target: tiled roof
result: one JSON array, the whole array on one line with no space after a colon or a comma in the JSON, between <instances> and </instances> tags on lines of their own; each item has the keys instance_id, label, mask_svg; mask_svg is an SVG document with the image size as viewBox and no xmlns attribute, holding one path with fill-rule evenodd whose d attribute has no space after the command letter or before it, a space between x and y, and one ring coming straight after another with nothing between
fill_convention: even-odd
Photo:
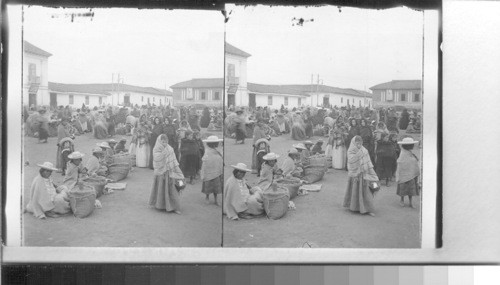
<instances>
[{"instance_id":1,"label":"tiled roof","mask_svg":"<svg viewBox=\"0 0 500 285\"><path fill-rule=\"evenodd\" d=\"M24 49L25 52L42 56L47 57L49 57L53 55L46 51L45 51L30 43L26 41L23 41Z\"/></svg>"},{"instance_id":2,"label":"tiled roof","mask_svg":"<svg viewBox=\"0 0 500 285\"><path fill-rule=\"evenodd\" d=\"M370 88L372 90L384 90L393 89L393 90L397 89L404 90L419 89L423 88L421 87L422 83L421 80L392 80L392 81L376 85Z\"/></svg>"},{"instance_id":3,"label":"tiled roof","mask_svg":"<svg viewBox=\"0 0 500 285\"><path fill-rule=\"evenodd\" d=\"M68 84L49 82L49 90L57 92L69 92L84 93L105 95L109 95L110 92L118 90L122 92L127 92L144 93L156 95L172 95L172 92L156 88L150 87L142 87L125 84L73 84Z\"/></svg>"},{"instance_id":4,"label":"tiled roof","mask_svg":"<svg viewBox=\"0 0 500 285\"><path fill-rule=\"evenodd\" d=\"M251 56L252 55L242 50L237 48L226 42L225 45L225 53L231 54L247 58Z\"/></svg>"},{"instance_id":5,"label":"tiled roof","mask_svg":"<svg viewBox=\"0 0 500 285\"><path fill-rule=\"evenodd\" d=\"M181 82L171 86L172 89L179 88L223 88L224 86L224 79L222 78L195 78L197 79L192 79L187 81Z\"/></svg>"},{"instance_id":6,"label":"tiled roof","mask_svg":"<svg viewBox=\"0 0 500 285\"><path fill-rule=\"evenodd\" d=\"M306 84L300 85L264 85L260 84L248 83L248 88L250 92L267 93L283 94L298 95L309 96L310 93L314 93L318 92L325 93L330 93L343 94L352 96L363 97L370 97L373 95L367 92L353 89L348 89L329 86L323 85Z\"/></svg>"}]
</instances>

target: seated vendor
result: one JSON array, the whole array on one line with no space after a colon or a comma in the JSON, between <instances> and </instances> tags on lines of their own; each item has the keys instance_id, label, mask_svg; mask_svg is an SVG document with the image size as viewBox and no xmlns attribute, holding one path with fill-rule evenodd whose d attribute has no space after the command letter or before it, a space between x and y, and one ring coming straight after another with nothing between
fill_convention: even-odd
<instances>
[{"instance_id":1,"label":"seated vendor","mask_svg":"<svg viewBox=\"0 0 500 285\"><path fill-rule=\"evenodd\" d=\"M111 139L109 140L108 141L109 149L107 151L109 156L113 156L115 153L115 148L118 142L116 140L112 139Z\"/></svg>"},{"instance_id":2,"label":"seated vendor","mask_svg":"<svg viewBox=\"0 0 500 285\"><path fill-rule=\"evenodd\" d=\"M107 173L107 168L104 164L103 160L104 156L104 153L100 147L95 147L92 151L92 155L88 160L85 166L87 170L87 174L92 177L97 176L103 176L105 177Z\"/></svg>"},{"instance_id":3,"label":"seated vendor","mask_svg":"<svg viewBox=\"0 0 500 285\"><path fill-rule=\"evenodd\" d=\"M70 206L67 192L56 186L53 182L51 175L53 171L57 171L58 169L54 167L52 163L48 162L44 162L43 164L37 164L40 168L39 173L34 179L31 185L30 192L30 200L25 210L33 214L34 216L40 219L43 219L47 217L57 217L60 215L66 214L70 212Z\"/></svg>"},{"instance_id":4,"label":"seated vendor","mask_svg":"<svg viewBox=\"0 0 500 285\"><path fill-rule=\"evenodd\" d=\"M63 181L63 185L67 187L67 190L71 191L82 177L82 176L86 176L87 169L83 167L82 163L82 159L84 156L84 154L76 151L67 156L71 160L67 164L67 168L65 176Z\"/></svg>"},{"instance_id":5,"label":"seated vendor","mask_svg":"<svg viewBox=\"0 0 500 285\"><path fill-rule=\"evenodd\" d=\"M280 156L272 152L267 154L263 157L264 163L262 164L259 181L258 180L257 186L264 192L269 189L271 185L274 180L274 176L278 170L277 165L277 160Z\"/></svg>"},{"instance_id":6,"label":"seated vendor","mask_svg":"<svg viewBox=\"0 0 500 285\"><path fill-rule=\"evenodd\" d=\"M312 141L308 140L304 142L304 145L306 149L303 151L306 158L312 155L312 149L311 149L314 144Z\"/></svg>"},{"instance_id":7,"label":"seated vendor","mask_svg":"<svg viewBox=\"0 0 500 285\"><path fill-rule=\"evenodd\" d=\"M224 212L229 219L236 220L240 218L249 218L253 216L257 216L262 215L264 211L262 195L261 191L253 191L247 184L244 178L247 172L251 172L244 163L239 163L235 165L230 165L234 168L232 176L226 181L224 189Z\"/></svg>"},{"instance_id":8,"label":"seated vendor","mask_svg":"<svg viewBox=\"0 0 500 285\"><path fill-rule=\"evenodd\" d=\"M103 142L99 144L98 142L97 146L99 146L102 150L104 155L103 160L103 161L105 165L109 165L112 164L112 160L113 160L112 156L114 155L114 152L112 151L110 146L108 142Z\"/></svg>"},{"instance_id":9,"label":"seated vendor","mask_svg":"<svg viewBox=\"0 0 500 285\"><path fill-rule=\"evenodd\" d=\"M300 161L300 162L302 165L303 166L307 165L309 160L308 157L310 156L304 151L308 149L301 143L297 143L299 144L294 144L293 147L296 148L299 153Z\"/></svg>"},{"instance_id":10,"label":"seated vendor","mask_svg":"<svg viewBox=\"0 0 500 285\"><path fill-rule=\"evenodd\" d=\"M319 139L313 147L311 151L312 156L313 155L320 154L324 154L324 151L322 150L322 146L324 142L323 141L322 139Z\"/></svg>"},{"instance_id":11,"label":"seated vendor","mask_svg":"<svg viewBox=\"0 0 500 285\"><path fill-rule=\"evenodd\" d=\"M122 153L126 153L129 151L126 148L125 143L126 145L127 140L126 138L122 138L117 145L116 145L114 150L116 154Z\"/></svg>"},{"instance_id":12,"label":"seated vendor","mask_svg":"<svg viewBox=\"0 0 500 285\"><path fill-rule=\"evenodd\" d=\"M302 168L298 167L297 164L297 160L299 159L300 155L296 148L292 148L288 151L288 155L284 160L281 166L282 173L284 177L301 177L302 175Z\"/></svg>"}]
</instances>

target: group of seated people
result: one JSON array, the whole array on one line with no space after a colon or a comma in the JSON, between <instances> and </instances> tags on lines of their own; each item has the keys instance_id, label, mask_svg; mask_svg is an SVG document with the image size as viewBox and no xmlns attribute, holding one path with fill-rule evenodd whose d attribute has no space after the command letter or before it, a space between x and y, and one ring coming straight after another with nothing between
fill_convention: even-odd
<instances>
[{"instance_id":1,"label":"group of seated people","mask_svg":"<svg viewBox=\"0 0 500 285\"><path fill-rule=\"evenodd\" d=\"M244 163L239 163L233 166L233 174L226 182L224 189L224 210L226 215L229 219L236 220L240 218L248 219L264 214L263 199L263 192L276 190L277 183L282 182L284 179L304 183L306 182L300 179L303 175L303 169L308 163L308 158L312 155L322 153L321 146L324 141L320 140L315 144L310 141L302 143L294 144L292 148L288 151L288 155L283 161L280 168L278 162L279 155L270 152L260 156L260 150L268 149L268 143L259 140L256 144L259 150L257 151L259 172L259 179L256 186L250 187L245 178L247 172L251 172Z\"/></svg>"},{"instance_id":2,"label":"group of seated people","mask_svg":"<svg viewBox=\"0 0 500 285\"><path fill-rule=\"evenodd\" d=\"M65 166L63 183L57 186L52 179L52 171L61 171L50 162L45 162L39 165L39 174L34 179L31 185L30 192L30 200L26 207L26 211L32 213L37 218L42 219L49 217L56 217L70 213L69 194L72 191L78 191L79 183L90 177L101 177L105 178L107 174L107 167L112 161L112 156L116 153L125 152L125 144L126 140L124 138L119 142L112 140L98 144L92 151L92 156L89 158L84 167L83 162L84 154L78 151L75 151L66 156L67 160ZM96 199L96 207L100 207L100 202Z\"/></svg>"}]
</instances>

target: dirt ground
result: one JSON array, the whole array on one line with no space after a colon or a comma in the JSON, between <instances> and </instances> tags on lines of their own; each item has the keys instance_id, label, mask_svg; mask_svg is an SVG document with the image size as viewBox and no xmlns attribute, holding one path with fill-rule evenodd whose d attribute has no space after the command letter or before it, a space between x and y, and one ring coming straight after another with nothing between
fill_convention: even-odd
<instances>
[{"instance_id":1,"label":"dirt ground","mask_svg":"<svg viewBox=\"0 0 500 285\"><path fill-rule=\"evenodd\" d=\"M127 182L127 188L99 198L102 204L102 209L97 209L87 218L79 219L71 215L57 218L37 219L30 213L22 214L24 245L29 246L115 247L220 247L222 239L222 207L213 204L205 205L205 196L201 192L201 183L199 179L194 186L188 184L181 197L181 207L182 215L173 214L151 208L148 204L153 178L153 171L145 168L135 168L123 182ZM24 192L23 207L28 203L30 185L33 179L38 173L37 163L49 161L55 164L57 138L50 138L48 144L38 144L36 138L25 137L24 160L30 164L24 167ZM86 153L85 162L95 144L101 141L89 134L76 137L75 144L76 150ZM56 184L60 184L63 178L61 174L53 172L53 177ZM219 204L222 204L222 197L218 196Z\"/></svg>"},{"instance_id":2,"label":"dirt ground","mask_svg":"<svg viewBox=\"0 0 500 285\"><path fill-rule=\"evenodd\" d=\"M420 226L420 197L415 200L416 210L407 206L403 208L399 204L400 197L396 195L396 186L394 182L389 187L383 186L375 198L376 217L351 212L342 206L348 178L347 171L329 169L322 181L316 183L323 184L322 190L318 192L312 192L305 196L296 197L293 201L297 209L288 211L284 217L278 220L271 220L265 217L248 220L232 221L224 217L224 247L271 247L290 248L305 247L336 248L419 248L421 243ZM225 144L225 178L232 174L231 165L241 161L251 167L252 139L247 139L244 145L235 145L234 140L226 139ZM272 152L278 153L281 157L277 163L280 163L287 151L296 141L291 140L289 134L279 137L273 137L270 143ZM250 184L257 183L257 175L248 173L246 177ZM313 137L312 141L317 141L320 137ZM420 140L419 136L412 135L415 139ZM416 154L420 155L417 147Z\"/></svg>"}]
</instances>

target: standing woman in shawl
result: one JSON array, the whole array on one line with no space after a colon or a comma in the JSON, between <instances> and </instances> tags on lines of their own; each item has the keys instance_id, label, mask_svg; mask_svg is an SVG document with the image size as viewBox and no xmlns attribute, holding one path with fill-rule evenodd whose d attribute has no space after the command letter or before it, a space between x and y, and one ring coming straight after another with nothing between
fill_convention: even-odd
<instances>
[{"instance_id":1,"label":"standing woman in shawl","mask_svg":"<svg viewBox=\"0 0 500 285\"><path fill-rule=\"evenodd\" d=\"M373 131L371 127L367 122L366 119L361 119L359 133L363 140L363 145L368 151L369 152L372 163L373 164L375 163L374 146L374 140Z\"/></svg>"},{"instance_id":2,"label":"standing woman in shawl","mask_svg":"<svg viewBox=\"0 0 500 285\"><path fill-rule=\"evenodd\" d=\"M193 139L193 135L192 131L187 130L185 133L186 137L181 140L181 149L180 147L181 157L180 166L185 177L190 177L189 183L193 184L200 163L199 156L199 147L197 142Z\"/></svg>"},{"instance_id":3,"label":"standing woman in shawl","mask_svg":"<svg viewBox=\"0 0 500 285\"><path fill-rule=\"evenodd\" d=\"M217 149L219 143L224 141L216 136L209 136L206 140L202 140L207 144L207 149L202 159L202 163L200 175L203 182L201 191L206 195L206 203L209 204L209 195L212 194L214 195L214 201L215 205L218 205L217 194L221 194L223 189L223 159L221 153Z\"/></svg>"},{"instance_id":4,"label":"standing woman in shawl","mask_svg":"<svg viewBox=\"0 0 500 285\"><path fill-rule=\"evenodd\" d=\"M175 186L175 180L184 180L183 174L176 159L175 154L172 148L168 143L168 138L164 133L163 135L158 136L153 153L154 178L150 197L149 204L159 210L165 210L168 212L174 212L177 214L181 214L180 209L180 196Z\"/></svg>"},{"instance_id":5,"label":"standing woman in shawl","mask_svg":"<svg viewBox=\"0 0 500 285\"><path fill-rule=\"evenodd\" d=\"M38 129L38 134L39 134L38 138L38 142L41 143L47 143L47 140L49 136L49 121L46 115L46 110L42 108L39 112L39 116L36 117L37 121Z\"/></svg>"},{"instance_id":6,"label":"standing woman in shawl","mask_svg":"<svg viewBox=\"0 0 500 285\"><path fill-rule=\"evenodd\" d=\"M149 162L151 153L150 152L150 143L149 136L150 134L148 128L143 124L141 124L138 129L137 132L136 158L136 166L139 167L144 168L149 167Z\"/></svg>"},{"instance_id":7,"label":"standing woman in shawl","mask_svg":"<svg viewBox=\"0 0 500 285\"><path fill-rule=\"evenodd\" d=\"M411 208L415 208L415 206L412 202L412 196L419 196L420 192L419 180L420 172L419 161L415 154L411 152L414 146L419 141L414 141L412 137L408 137L397 143L401 146L401 152L397 161L396 180L398 184L397 187L397 193L401 198L400 204L403 208L405 205L404 200L404 196L408 196L409 200L409 205Z\"/></svg>"},{"instance_id":8,"label":"standing woman in shawl","mask_svg":"<svg viewBox=\"0 0 500 285\"><path fill-rule=\"evenodd\" d=\"M164 133L167 135L169 144L173 149L177 159L179 162L179 147L177 135L176 131L176 127L173 123L171 117L166 117L167 123L164 128Z\"/></svg>"},{"instance_id":9,"label":"standing woman in shawl","mask_svg":"<svg viewBox=\"0 0 500 285\"><path fill-rule=\"evenodd\" d=\"M243 110L238 110L236 111L236 115L237 116L233 117L233 121L235 124L235 142L237 145L240 141L242 145L243 144L246 137L246 119L243 113Z\"/></svg>"},{"instance_id":10,"label":"standing woman in shawl","mask_svg":"<svg viewBox=\"0 0 500 285\"><path fill-rule=\"evenodd\" d=\"M350 143L355 136L360 135L360 130L356 119L352 118L350 118L349 121L349 129L346 141L346 148L349 149L350 147Z\"/></svg>"},{"instance_id":11,"label":"standing woman in shawl","mask_svg":"<svg viewBox=\"0 0 500 285\"><path fill-rule=\"evenodd\" d=\"M201 139L201 136L199 131L194 131L193 136L194 140L197 142L199 153L199 163L197 171L197 176L199 176L201 175L202 163L202 159L205 154L205 147L204 143Z\"/></svg>"},{"instance_id":12,"label":"standing woman in shawl","mask_svg":"<svg viewBox=\"0 0 500 285\"><path fill-rule=\"evenodd\" d=\"M369 182L376 182L379 180L373 168L373 164L371 162L368 151L363 146L363 140L359 135L352 138L348 152L348 174L349 178L343 206L349 210L363 214L367 213L372 216L375 216L374 212L373 195L369 188Z\"/></svg>"},{"instance_id":13,"label":"standing woman in shawl","mask_svg":"<svg viewBox=\"0 0 500 285\"><path fill-rule=\"evenodd\" d=\"M342 126L344 125L340 123L335 125L332 131L332 149L331 153L332 159L332 167L335 169L345 169L347 160L346 141L346 129Z\"/></svg>"},{"instance_id":14,"label":"standing woman in shawl","mask_svg":"<svg viewBox=\"0 0 500 285\"><path fill-rule=\"evenodd\" d=\"M149 164L149 168L154 170L153 165L153 150L158 137L159 136L164 132L163 124L161 118L159 117L155 117L153 121L153 125L152 132L150 137L151 139L150 155Z\"/></svg>"}]
</instances>

